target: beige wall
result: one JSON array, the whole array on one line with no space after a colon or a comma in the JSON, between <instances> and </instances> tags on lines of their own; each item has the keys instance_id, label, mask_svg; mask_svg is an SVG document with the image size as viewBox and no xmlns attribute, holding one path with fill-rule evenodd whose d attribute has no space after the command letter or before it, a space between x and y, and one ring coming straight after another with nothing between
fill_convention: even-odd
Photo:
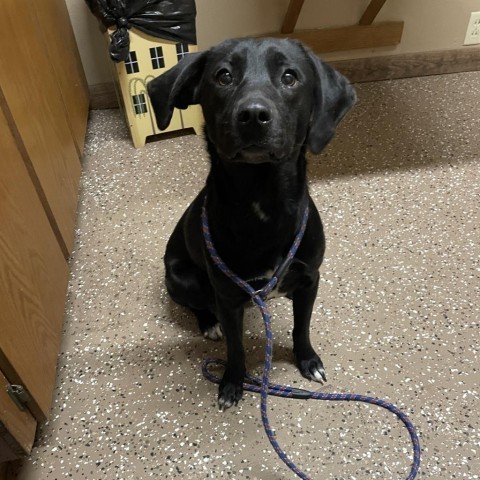
<instances>
[{"instance_id":1,"label":"beige wall","mask_svg":"<svg viewBox=\"0 0 480 480\"><path fill-rule=\"evenodd\" d=\"M388 0L377 18L377 21L402 20L406 23L401 44L397 47L334 53L323 56L327 59L342 59L394 54L462 48L470 12L480 11L480 0ZM204 49L226 38L279 31L289 0L197 0L197 35L200 49ZM90 13L83 0L66 0L89 84L105 83L111 81L109 60L96 20ZM342 26L356 23L370 0L306 0L296 28L319 28L329 26Z\"/></svg>"}]
</instances>

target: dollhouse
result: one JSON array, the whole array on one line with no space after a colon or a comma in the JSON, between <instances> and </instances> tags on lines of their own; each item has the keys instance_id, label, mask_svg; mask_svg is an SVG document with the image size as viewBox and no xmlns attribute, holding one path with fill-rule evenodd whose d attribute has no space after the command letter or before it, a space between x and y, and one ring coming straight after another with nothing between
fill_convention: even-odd
<instances>
[{"instance_id":1,"label":"dollhouse","mask_svg":"<svg viewBox=\"0 0 480 480\"><path fill-rule=\"evenodd\" d=\"M114 64L117 93L128 123L135 148L143 147L148 136L162 133L157 127L154 113L147 92L146 86L148 82L176 64L186 55L197 50L197 45L173 42L149 35L137 29L131 29L129 33L130 40L129 55L125 61ZM196 134L200 134L202 130L203 118L201 109L197 104L185 110L175 109L170 125L164 132L193 128ZM110 41L108 31L106 37L108 42Z\"/></svg>"}]
</instances>

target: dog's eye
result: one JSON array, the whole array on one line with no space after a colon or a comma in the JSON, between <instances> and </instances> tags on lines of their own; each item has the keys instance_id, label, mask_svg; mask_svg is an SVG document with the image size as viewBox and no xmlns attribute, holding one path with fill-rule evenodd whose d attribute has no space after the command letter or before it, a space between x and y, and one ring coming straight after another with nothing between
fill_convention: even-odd
<instances>
[{"instance_id":1,"label":"dog's eye","mask_svg":"<svg viewBox=\"0 0 480 480\"><path fill-rule=\"evenodd\" d=\"M296 73L292 70L286 70L284 74L283 74L281 78L281 82L286 86L291 87L295 85L298 79L297 78Z\"/></svg>"},{"instance_id":2,"label":"dog's eye","mask_svg":"<svg viewBox=\"0 0 480 480\"><path fill-rule=\"evenodd\" d=\"M216 78L218 84L222 86L226 86L231 84L233 80L231 73L227 70L226 69L222 69L217 73Z\"/></svg>"}]
</instances>

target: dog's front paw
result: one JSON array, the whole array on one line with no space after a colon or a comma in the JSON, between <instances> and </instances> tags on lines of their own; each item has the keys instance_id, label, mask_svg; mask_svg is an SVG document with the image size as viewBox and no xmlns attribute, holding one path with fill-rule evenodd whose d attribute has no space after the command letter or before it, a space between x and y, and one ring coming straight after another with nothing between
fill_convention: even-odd
<instances>
[{"instance_id":1,"label":"dog's front paw","mask_svg":"<svg viewBox=\"0 0 480 480\"><path fill-rule=\"evenodd\" d=\"M313 355L308 358L297 358L297 365L302 375L307 379L316 381L321 383L327 381L327 380L323 364L321 360L317 354L313 351Z\"/></svg>"},{"instance_id":2,"label":"dog's front paw","mask_svg":"<svg viewBox=\"0 0 480 480\"><path fill-rule=\"evenodd\" d=\"M219 410L223 411L233 405L237 405L241 399L243 394L243 383L234 382L226 381L222 380L219 387L218 402Z\"/></svg>"}]
</instances>

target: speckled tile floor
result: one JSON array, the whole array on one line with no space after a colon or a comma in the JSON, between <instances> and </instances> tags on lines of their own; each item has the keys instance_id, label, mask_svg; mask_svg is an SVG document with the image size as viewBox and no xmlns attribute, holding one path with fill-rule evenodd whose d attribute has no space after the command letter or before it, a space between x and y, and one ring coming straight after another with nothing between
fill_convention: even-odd
<instances>
[{"instance_id":1,"label":"speckled tile floor","mask_svg":"<svg viewBox=\"0 0 480 480\"><path fill-rule=\"evenodd\" d=\"M322 354L329 380L324 391L351 392L380 396L404 409L417 426L424 451L420 479L478 479L480 474L479 401L479 286L480 116L480 72L358 85L359 103L340 128L334 142L320 158L310 157L311 192L325 223L328 245L313 321L312 339ZM75 252L73 256L63 344L59 360L58 382L50 421L42 429L32 455L18 475L19 480L88 479L289 479L294 477L272 452L261 425L258 396L247 393L239 406L221 414L216 407L216 387L203 379L199 367L204 356L225 356L224 345L206 340L198 333L192 316L169 300L164 289L162 257L165 243L180 215L203 184L208 167L202 139L194 136L171 138L134 150L119 111L94 111L89 124ZM281 444L313 479L405 479L412 459L408 434L394 416L378 408L361 405L275 399L270 400L271 420ZM299 376L291 361L291 306L286 299L271 300L275 341L273 381L318 389ZM251 310L245 323L249 370L259 372L263 356L263 327L258 314Z\"/></svg>"}]
</instances>

